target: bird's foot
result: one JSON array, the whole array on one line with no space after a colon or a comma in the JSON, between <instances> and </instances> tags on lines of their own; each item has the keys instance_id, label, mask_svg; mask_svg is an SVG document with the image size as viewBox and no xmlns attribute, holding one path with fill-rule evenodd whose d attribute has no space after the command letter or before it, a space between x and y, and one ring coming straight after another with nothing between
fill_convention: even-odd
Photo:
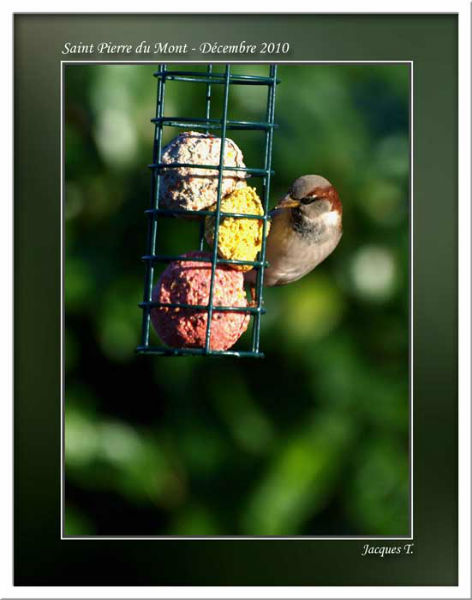
<instances>
[{"instance_id":1,"label":"bird's foot","mask_svg":"<svg viewBox=\"0 0 472 600\"><path fill-rule=\"evenodd\" d=\"M255 285L250 285L250 293L251 299L248 305L250 308L254 308L257 306L256 295L256 290Z\"/></svg>"},{"instance_id":2,"label":"bird's foot","mask_svg":"<svg viewBox=\"0 0 472 600\"><path fill-rule=\"evenodd\" d=\"M259 305L258 298L257 300L256 287L254 286L250 286L250 291L251 299L247 306L250 308L257 308ZM263 304L263 301L260 303Z\"/></svg>"}]
</instances>

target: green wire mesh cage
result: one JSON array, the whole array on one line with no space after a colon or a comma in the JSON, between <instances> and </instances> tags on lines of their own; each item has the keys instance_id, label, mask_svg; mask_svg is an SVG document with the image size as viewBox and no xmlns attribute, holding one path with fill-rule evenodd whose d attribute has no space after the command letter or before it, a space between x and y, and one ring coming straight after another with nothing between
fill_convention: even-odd
<instances>
[{"instance_id":1,"label":"green wire mesh cage","mask_svg":"<svg viewBox=\"0 0 472 600\"><path fill-rule=\"evenodd\" d=\"M273 132L277 126L274 121L277 65L268 65L267 76L234 74L229 64L224 66L224 72L216 72L213 65L208 65L205 71L170 70L163 63L154 74L157 79L157 93L156 116L152 120L155 126L151 172L151 206L145 213L148 219L147 252L142 258L145 264L145 272L143 301L139 305L142 309L142 322L141 341L137 353L169 356L210 355L245 357L263 357L260 347L261 318L264 313L262 287L265 259L266 233L268 229L268 208L270 191ZM205 217L213 217L214 228L213 235L214 242L210 258L193 257L192 261L211 262L208 304L194 304L153 301L154 278L158 264L185 260L181 255L160 254L158 229L165 226L165 219L185 216L199 219L199 251L203 250L205 242ZM207 169L213 174L217 171L217 204L210 210L191 211L187 209L160 207L161 176L165 170L182 168ZM199 311L207 314L205 340L200 347L187 347L177 348L152 345L150 339L152 309L166 306L168 310ZM221 141L218 165L175 162L171 164L162 162L162 147L163 131L165 127L170 127L220 135ZM221 217L256 219L262 221L262 241L260 250L255 260L249 261L222 258L218 256L218 234ZM247 306L222 306L215 303L215 272L219 264L243 265L257 270L253 301ZM221 210L223 175L224 171L241 172L241 176L261 178L263 214L225 212ZM249 350L216 350L210 347L211 333L214 313L231 312L249 314L252 322ZM263 168L224 166L226 135L229 130L248 131L260 131L264 138ZM184 82L189 85L206 85L206 92L203 117L176 117L164 116L166 86L167 82ZM228 113L230 86L265 86L267 91L264 121L229 120ZM212 118L213 86L223 86L222 113L220 118Z\"/></svg>"}]
</instances>

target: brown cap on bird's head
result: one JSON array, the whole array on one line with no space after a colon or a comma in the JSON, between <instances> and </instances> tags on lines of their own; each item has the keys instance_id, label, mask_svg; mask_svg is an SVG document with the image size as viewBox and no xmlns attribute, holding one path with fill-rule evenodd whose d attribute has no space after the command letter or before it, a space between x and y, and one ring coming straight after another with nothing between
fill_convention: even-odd
<instances>
[{"instance_id":1,"label":"brown cap on bird's head","mask_svg":"<svg viewBox=\"0 0 472 600\"><path fill-rule=\"evenodd\" d=\"M304 199L310 199L310 201L314 201L318 199L328 199L331 203L332 209L342 214L342 205L336 190L328 180L319 175L305 175L296 179L292 185L287 195L279 206L288 208L300 206Z\"/></svg>"},{"instance_id":2,"label":"brown cap on bird's head","mask_svg":"<svg viewBox=\"0 0 472 600\"><path fill-rule=\"evenodd\" d=\"M332 185L328 180L321 176L317 175L306 175L298 178L294 181L289 192L292 197L297 200L300 200L306 197L315 195L314 190L321 192L324 190L328 190Z\"/></svg>"}]
</instances>

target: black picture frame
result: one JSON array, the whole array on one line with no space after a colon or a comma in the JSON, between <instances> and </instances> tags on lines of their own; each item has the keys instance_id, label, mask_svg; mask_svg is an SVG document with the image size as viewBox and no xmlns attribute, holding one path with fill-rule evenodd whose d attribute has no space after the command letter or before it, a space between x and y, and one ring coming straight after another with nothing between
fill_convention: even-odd
<instances>
[{"instance_id":1,"label":"black picture frame","mask_svg":"<svg viewBox=\"0 0 472 600\"><path fill-rule=\"evenodd\" d=\"M293 585L354 586L457 585L458 579L458 439L457 336L458 266L457 262L458 208L457 106L458 92L458 16L454 14L18 14L14 16L15 141L14 196L15 309L14 372L14 585L27 586ZM64 42L68 40L125 40L135 47L144 39L173 39L191 44L213 37L222 30L226 39L284 39L291 43L290 61L412 61L412 105L413 275L412 350L413 552L385 558L361 555L365 540L61 540L61 328L63 321L61 297L61 230L61 78ZM136 55L91 56L92 60L114 61L140 59ZM83 56L74 55L66 60L83 60ZM156 63L170 58L155 55ZM197 51L188 60L202 58Z\"/></svg>"}]
</instances>

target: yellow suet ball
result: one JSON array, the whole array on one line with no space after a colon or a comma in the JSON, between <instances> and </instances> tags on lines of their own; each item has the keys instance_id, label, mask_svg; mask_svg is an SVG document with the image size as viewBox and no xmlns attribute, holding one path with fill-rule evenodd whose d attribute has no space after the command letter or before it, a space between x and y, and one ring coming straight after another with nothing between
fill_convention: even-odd
<instances>
[{"instance_id":1,"label":"yellow suet ball","mask_svg":"<svg viewBox=\"0 0 472 600\"><path fill-rule=\"evenodd\" d=\"M262 247L263 229L264 221L259 219L248 219L241 217L221 217L218 232L218 253L221 258L234 260L249 261L254 261ZM262 204L254 188L245 186L235 190L221 200L220 207L221 212L250 214L263 216L264 212ZM214 243L215 218L210 216L205 219L205 238L211 247ZM247 271L254 268L250 265L231 265L232 268L243 271ZM266 223L266 236L269 232L270 223ZM210 210L215 210L217 205L213 205Z\"/></svg>"}]
</instances>

